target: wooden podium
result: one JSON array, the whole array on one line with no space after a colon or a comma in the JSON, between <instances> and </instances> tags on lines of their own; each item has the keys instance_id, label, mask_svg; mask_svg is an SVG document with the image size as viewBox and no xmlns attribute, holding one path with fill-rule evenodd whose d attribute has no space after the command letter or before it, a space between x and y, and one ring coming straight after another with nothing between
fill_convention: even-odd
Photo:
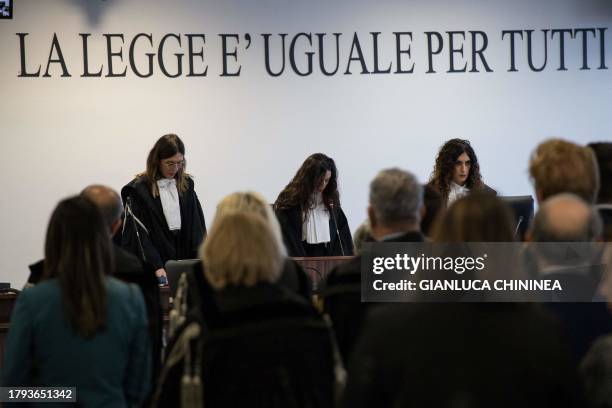
<instances>
[{"instance_id":1,"label":"wooden podium","mask_svg":"<svg viewBox=\"0 0 612 408\"><path fill-rule=\"evenodd\" d=\"M308 275L312 283L313 293L317 293L321 283L322 283L333 268L338 265L346 262L353 258L353 256L334 256L332 257L296 257L290 258L301 266Z\"/></svg>"}]
</instances>

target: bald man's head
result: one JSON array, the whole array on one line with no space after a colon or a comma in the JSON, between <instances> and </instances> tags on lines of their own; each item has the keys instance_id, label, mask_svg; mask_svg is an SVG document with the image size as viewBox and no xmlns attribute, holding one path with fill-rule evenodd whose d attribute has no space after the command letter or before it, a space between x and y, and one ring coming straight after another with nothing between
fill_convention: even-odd
<instances>
[{"instance_id":1,"label":"bald man's head","mask_svg":"<svg viewBox=\"0 0 612 408\"><path fill-rule=\"evenodd\" d=\"M595 241L599 236L601 232L601 223L598 216L586 202L576 195L570 194L559 194L548 199L540 206L539 210L534 219L532 230L532 240L536 242L588 242Z\"/></svg>"},{"instance_id":2,"label":"bald man's head","mask_svg":"<svg viewBox=\"0 0 612 408\"><path fill-rule=\"evenodd\" d=\"M120 223L123 207L120 196L112 189L103 185L90 185L81 192L81 196L86 198L93 202L98 207L102 214L105 221L113 233L116 231L115 225Z\"/></svg>"}]
</instances>

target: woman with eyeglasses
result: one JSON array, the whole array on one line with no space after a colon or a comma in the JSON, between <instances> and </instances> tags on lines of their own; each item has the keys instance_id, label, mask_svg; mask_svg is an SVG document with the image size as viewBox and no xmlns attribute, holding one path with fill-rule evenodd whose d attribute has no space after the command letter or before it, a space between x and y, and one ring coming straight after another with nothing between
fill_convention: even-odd
<instances>
[{"instance_id":1,"label":"woman with eyeglasses","mask_svg":"<svg viewBox=\"0 0 612 408\"><path fill-rule=\"evenodd\" d=\"M140 174L120 191L125 205L125 221L120 239L122 247L136 254L144 260L154 265L161 286L168 283L164 266L168 260L193 259L197 257L197 251L206 234L206 228L202 208L194 189L194 183L192 177L186 173L185 148L180 138L174 134L168 134L161 137L152 148L147 158L146 171Z\"/></svg>"}]
</instances>

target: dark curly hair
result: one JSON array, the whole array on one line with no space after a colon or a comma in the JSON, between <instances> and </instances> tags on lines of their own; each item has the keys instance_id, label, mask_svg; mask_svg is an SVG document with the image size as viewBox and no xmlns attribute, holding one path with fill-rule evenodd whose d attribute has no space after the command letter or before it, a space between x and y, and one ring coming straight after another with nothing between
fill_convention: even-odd
<instances>
[{"instance_id":1,"label":"dark curly hair","mask_svg":"<svg viewBox=\"0 0 612 408\"><path fill-rule=\"evenodd\" d=\"M291 181L282 191L274 204L275 209L286 209L299 206L303 212L313 208L316 204L313 200L313 194L324 179L327 171L331 171L331 177L326 187L322 192L324 205L329 209L331 204L337 207L340 206L339 195L337 185L337 171L335 163L333 159L321 153L315 153L307 158L297 172Z\"/></svg>"},{"instance_id":2,"label":"dark curly hair","mask_svg":"<svg viewBox=\"0 0 612 408\"><path fill-rule=\"evenodd\" d=\"M428 184L438 190L442 196L443 203L447 202L456 161L461 154L465 153L469 156L471 164L469 174L465 186L471 190L478 190L483 189L484 185L480 172L478 160L475 153L468 140L456 139L450 139L440 149Z\"/></svg>"}]
</instances>

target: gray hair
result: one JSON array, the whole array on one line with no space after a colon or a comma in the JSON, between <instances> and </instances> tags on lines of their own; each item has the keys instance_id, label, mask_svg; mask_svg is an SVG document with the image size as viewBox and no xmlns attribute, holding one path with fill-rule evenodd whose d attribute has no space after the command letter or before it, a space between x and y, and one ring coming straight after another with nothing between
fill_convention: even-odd
<instances>
[{"instance_id":1,"label":"gray hair","mask_svg":"<svg viewBox=\"0 0 612 408\"><path fill-rule=\"evenodd\" d=\"M423 188L414 175L404 170L397 168L391 168L380 171L370 185L369 201L378 219L382 225L390 225L400 222L418 222L419 218L419 211L422 205L423 199Z\"/></svg>"}]
</instances>

